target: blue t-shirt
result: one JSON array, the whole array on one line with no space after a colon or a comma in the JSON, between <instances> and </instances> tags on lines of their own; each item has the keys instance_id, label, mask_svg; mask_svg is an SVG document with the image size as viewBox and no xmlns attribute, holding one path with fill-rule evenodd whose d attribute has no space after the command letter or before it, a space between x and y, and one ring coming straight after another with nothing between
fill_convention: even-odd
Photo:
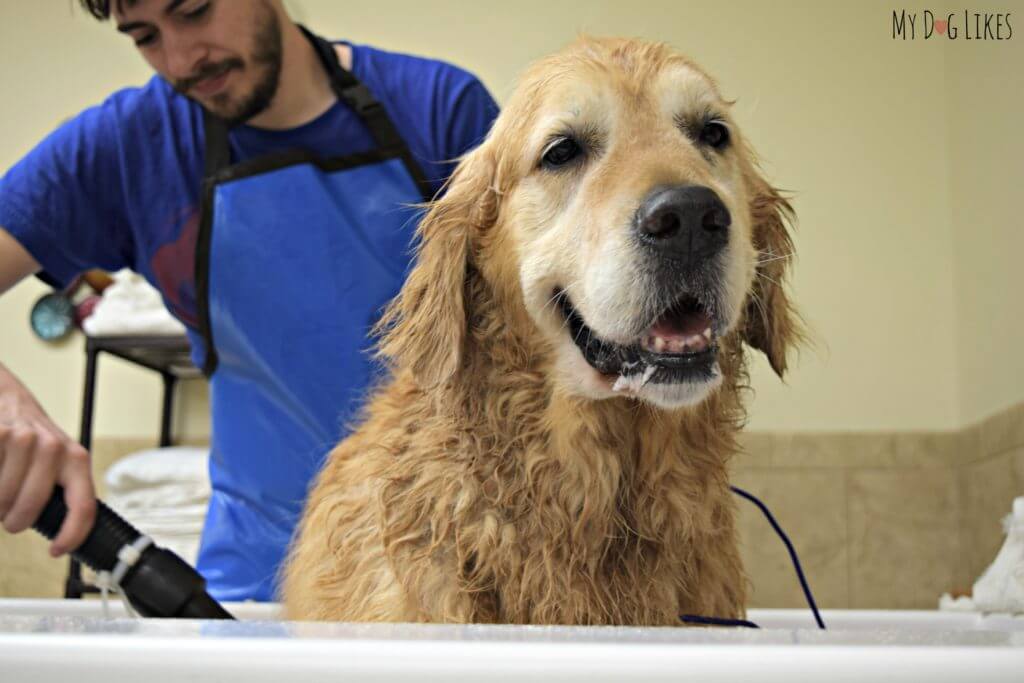
<instances>
[{"instance_id":1,"label":"blue t-shirt","mask_svg":"<svg viewBox=\"0 0 1024 683\"><path fill-rule=\"evenodd\" d=\"M201 106L177 94L162 78L154 76L144 87L123 89L56 130L0 179L0 225L22 244L50 276L64 284L91 267L114 271L127 266L145 277L160 290L171 311L190 328L197 329L194 287L195 242L198 231L201 180L204 168L204 136ZM363 45L352 45L352 72L378 98L436 192L453 169L455 160L481 142L498 112L496 104L479 80L469 73L444 62L388 52ZM376 146L367 128L353 111L339 102L318 118L293 130L269 131L243 125L233 128L229 136L233 162L299 147L327 157L366 151Z\"/></svg>"}]
</instances>

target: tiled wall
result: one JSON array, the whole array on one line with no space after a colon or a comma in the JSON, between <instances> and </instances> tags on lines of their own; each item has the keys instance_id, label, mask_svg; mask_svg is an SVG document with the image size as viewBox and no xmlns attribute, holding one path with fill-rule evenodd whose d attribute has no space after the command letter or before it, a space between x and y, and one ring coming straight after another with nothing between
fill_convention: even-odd
<instances>
[{"instance_id":1,"label":"tiled wall","mask_svg":"<svg viewBox=\"0 0 1024 683\"><path fill-rule=\"evenodd\" d=\"M820 607L834 608L932 609L943 592L965 591L993 559L1003 540L1000 520L1010 511L1012 498L1024 494L1024 403L960 432L872 434L783 434L751 433L744 436L745 452L734 463L734 483L764 500L794 544ZM752 584L752 607L805 607L805 602L785 547L762 515L752 504L740 498L738 505L744 557ZM45 543L37 534L0 535L0 596L60 596L67 563L48 558ZM102 439L93 450L96 472L102 472L119 455L153 446L145 441Z\"/></svg>"},{"instance_id":2,"label":"tiled wall","mask_svg":"<svg viewBox=\"0 0 1024 683\"><path fill-rule=\"evenodd\" d=\"M1001 519L1009 513L1013 498L1024 495L1024 402L963 431L946 433L844 434L746 434L745 453L735 460L734 483L763 499L793 542L819 606L836 608L934 609L942 592L966 592L994 558L1003 541ZM744 557L752 584L752 607L804 607L806 603L785 548L759 510L740 499L740 523Z\"/></svg>"}]
</instances>

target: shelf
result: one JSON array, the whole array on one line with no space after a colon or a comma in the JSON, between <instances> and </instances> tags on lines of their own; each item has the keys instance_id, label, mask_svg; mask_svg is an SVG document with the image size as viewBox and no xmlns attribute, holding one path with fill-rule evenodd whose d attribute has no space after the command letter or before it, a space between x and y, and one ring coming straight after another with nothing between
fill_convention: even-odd
<instances>
[{"instance_id":1,"label":"shelf","mask_svg":"<svg viewBox=\"0 0 1024 683\"><path fill-rule=\"evenodd\" d=\"M161 373L167 372L178 378L190 378L202 376L200 370L193 365L190 356L191 348L187 336L153 336L125 335L123 336L106 336L86 337L86 353L103 351L128 361Z\"/></svg>"}]
</instances>

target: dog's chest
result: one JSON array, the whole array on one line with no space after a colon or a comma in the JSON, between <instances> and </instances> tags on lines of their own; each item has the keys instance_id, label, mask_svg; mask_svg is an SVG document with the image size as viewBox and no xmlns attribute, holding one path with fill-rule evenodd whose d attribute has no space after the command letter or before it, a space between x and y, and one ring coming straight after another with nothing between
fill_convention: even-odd
<instances>
[{"instance_id":1,"label":"dog's chest","mask_svg":"<svg viewBox=\"0 0 1024 683\"><path fill-rule=\"evenodd\" d=\"M482 618L506 623L593 624L673 624L677 618L680 592L684 589L691 548L680 525L664 524L654 529L651 518L666 520L667 512L650 509L640 512L635 499L622 493L599 501L600 495L536 495L524 495L508 510L488 509L473 528L479 531L476 551L463 566L467 588L475 593Z\"/></svg>"}]
</instances>

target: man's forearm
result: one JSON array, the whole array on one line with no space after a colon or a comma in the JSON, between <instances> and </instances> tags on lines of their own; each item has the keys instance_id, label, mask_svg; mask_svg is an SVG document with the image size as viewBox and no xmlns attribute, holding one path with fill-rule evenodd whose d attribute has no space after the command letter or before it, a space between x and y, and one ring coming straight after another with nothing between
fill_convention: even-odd
<instances>
[{"instance_id":1,"label":"man's forearm","mask_svg":"<svg viewBox=\"0 0 1024 683\"><path fill-rule=\"evenodd\" d=\"M26 277L39 271L41 267L37 261L26 251L23 246L0 225L0 295Z\"/></svg>"}]
</instances>

